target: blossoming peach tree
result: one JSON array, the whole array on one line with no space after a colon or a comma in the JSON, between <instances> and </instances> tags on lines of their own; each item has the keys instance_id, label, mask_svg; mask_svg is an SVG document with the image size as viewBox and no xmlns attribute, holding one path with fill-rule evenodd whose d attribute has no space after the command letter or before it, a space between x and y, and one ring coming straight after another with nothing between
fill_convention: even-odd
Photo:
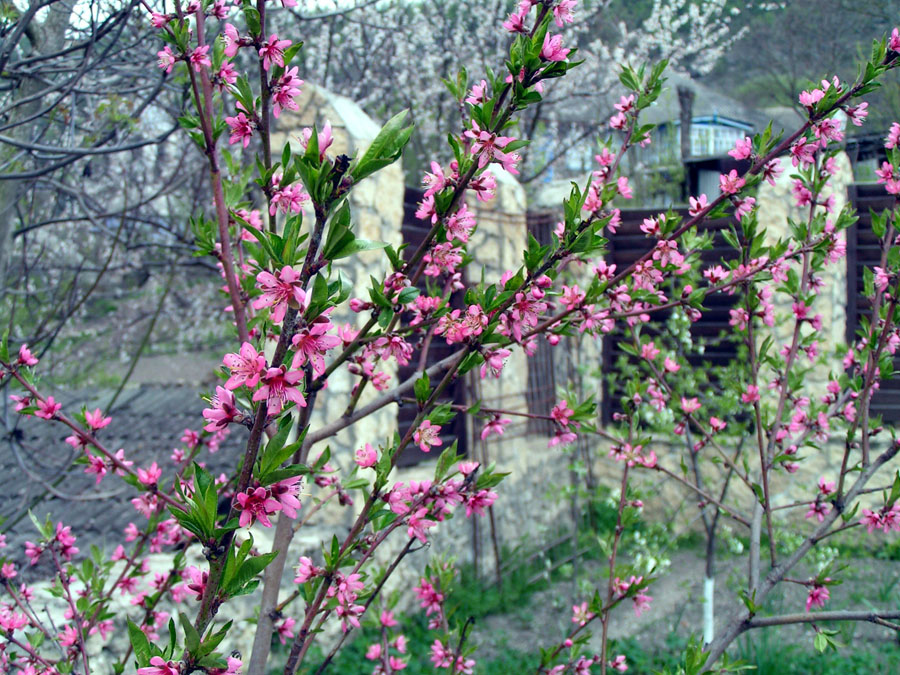
<instances>
[{"instance_id":1,"label":"blossoming peach tree","mask_svg":"<svg viewBox=\"0 0 900 675\"><path fill-rule=\"evenodd\" d=\"M692 195L687 218L668 213L644 222L648 251L624 270L603 262L605 247L622 220L612 201L633 196L619 163L631 147L652 142L652 129L638 118L662 91L665 64L621 68L622 96L597 156L598 167L585 186L574 185L549 245L530 240L519 267L497 279L465 284L466 246L477 222L465 199L490 200L495 194L494 164L514 174L524 141L514 137L517 112L542 101L542 91L579 64L559 31L574 21L575 0L523 0L503 25L511 37L507 63L472 86L462 77L446 81L464 114L463 129L448 136L453 161L432 164L416 216L431 227L422 244L408 254L356 236L348 196L359 183L398 159L413 130L394 116L359 156L331 155L331 127L305 129L297 142L273 153L270 127L283 111L295 109L303 82L294 64L302 43L267 31L267 2L198 0L150 16L165 44L159 53L160 69L183 71L193 96L181 124L208 161L213 212L193 219L198 252L216 257L225 281L236 345L223 359L222 382L203 414L203 432L188 432L167 466L140 466L101 440L111 420L101 409L69 412L39 385L39 363L25 344L7 336L0 347L0 379L17 388L16 411L69 428L68 443L81 451L84 470L101 482L117 475L132 487L141 525L130 524L116 550L80 552L70 525L34 520L39 534L24 547L28 565L46 561L54 572L48 590L64 619L48 619L31 585L15 582L24 562L13 552L1 561L5 599L0 606L0 661L7 672L90 673L96 643L125 628L131 643L117 658L116 672L135 669L141 675L265 673L274 636L289 644L284 673L302 668L314 643L333 640L321 673L363 620L377 625L382 637L366 651L376 674L404 670L409 650L426 650L437 671L475 672L464 613L447 609L454 570L443 560L428 565L413 592L429 619L433 644L409 644L381 592L403 558L458 509L476 518L495 502L504 473L457 456L455 443L439 454L433 480L405 483L391 479L399 454L413 443L426 452L442 445L440 431L460 411L438 400L454 379L470 371L496 379L514 348L532 354L538 340L595 339L623 326L638 364L612 426L601 428L593 400L562 399L546 416L557 426L551 448L585 435L621 466L616 527L606 543L608 571L591 597L573 607L572 630L535 656L536 673L626 671L627 659L612 650L607 631L619 607L648 608L652 575L640 573L621 553L641 510L631 484L637 472L662 472L699 497L705 518L728 517L746 529L751 542L747 586L720 632L692 645L684 659L686 674L736 669L725 651L741 632L757 626L813 622L819 647L833 640L821 621L865 619L896 629L897 611L821 612L834 582L827 570L805 582L787 576L817 543L837 532L900 530L900 479L883 478L900 445L869 413L869 404L900 343L896 317L900 262L894 211L873 218L884 255L864 281L873 312L819 401L805 394L805 376L817 354L819 271L844 255L843 232L855 218L823 196L843 133L838 112L860 126L868 113L863 97L900 58L899 32L877 42L854 83L826 80L800 97L808 119L791 134L765 132L738 142L731 155L751 162L748 172L721 175L719 196ZM725 391L706 399L691 387L685 357L644 333L655 312L671 310L696 321L714 292L736 295L731 323L749 358ZM828 438L843 439L841 468L784 509L806 509L811 528L785 552L776 550L776 530L797 523L777 516L770 481ZM355 451L353 472L339 476L318 444L406 396L415 401L416 417L408 432L370 441ZM757 216L754 188L782 173L781 155L789 156L797 204L808 209L808 219L791 223L786 238L769 241ZM331 498L350 505L359 493L353 526L324 541L320 557L288 560L290 540ZM309 423L318 399L335 371L345 368L356 380L343 414L318 426ZM698 254L709 242L696 227L733 211L732 258L703 269ZM215 478L203 468L203 453L231 430L246 435L245 448L232 474ZM348 286L340 271L358 252L383 248L386 271L365 290ZM253 594L259 607L253 644L235 644L231 621L218 621L234 598ZM808 587L807 613L767 616L766 597L785 580ZM391 381L389 362L405 365L435 340L447 341L454 353L402 382ZM900 125L894 125L886 142L889 160L878 173L889 194L900 195ZM767 330L775 325L776 306L791 306L789 340L781 347ZM680 465L677 450L655 453L653 442L687 434L693 438ZM487 417L484 434L502 433L508 411L481 412L476 404L467 413ZM171 570L150 580L146 555L172 551ZM574 261L592 264L584 290L560 276ZM252 535L261 528L275 528L271 551L258 551ZM133 612L121 617L110 609L114 593L130 596ZM332 324L332 314L344 306L357 313L358 326ZM588 630L600 622L600 651L588 651ZM728 430L741 426L753 440L734 447ZM465 308L451 309L449 294L465 289ZM203 564L188 565L188 548L202 550ZM251 163L231 150L259 148ZM392 550L385 567L375 563L379 548ZM293 569L293 592L284 591L285 568Z\"/></svg>"}]
</instances>

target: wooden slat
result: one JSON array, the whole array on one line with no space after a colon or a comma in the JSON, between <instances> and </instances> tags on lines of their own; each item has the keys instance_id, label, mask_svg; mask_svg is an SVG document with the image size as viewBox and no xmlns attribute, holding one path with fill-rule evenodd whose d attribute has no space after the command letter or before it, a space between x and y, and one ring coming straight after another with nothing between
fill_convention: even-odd
<instances>
[{"instance_id":1,"label":"wooden slat","mask_svg":"<svg viewBox=\"0 0 900 675\"><path fill-rule=\"evenodd\" d=\"M851 344L857 340L856 332L862 317L872 318L871 301L863 295L863 272L865 268L879 265L882 257L881 241L871 229L871 210L877 213L893 208L894 198L885 191L881 184L853 184L848 187L848 198L857 212L858 221L847 230L847 308L846 341ZM881 381L879 390L873 394L870 406L872 414L881 415L884 421L890 423L900 422L900 378ZM894 370L900 372L900 355L894 361Z\"/></svg>"},{"instance_id":2,"label":"wooden slat","mask_svg":"<svg viewBox=\"0 0 900 675\"><path fill-rule=\"evenodd\" d=\"M702 338L707 342L704 355L690 354L688 360L692 367L701 368L708 364L715 366L725 366L736 357L736 345L718 340L723 331L727 334L731 332L729 311L733 306L737 296L718 294L709 297L704 304L705 310L699 320L690 326L691 335L695 340ZM639 229L644 219L659 216L659 210L629 210L622 212L622 224L611 238L606 262L616 264L620 271L637 260L651 248L653 242ZM716 264L736 253L719 232L735 221L725 218L703 224L702 231L716 232L711 249L700 252L700 258L704 265ZM628 355L618 346L624 335L624 327L618 324L614 332L604 337L602 354L605 374L614 372L618 359L623 356L635 363L634 358ZM613 413L621 410L619 401L623 388L612 386L605 376L603 383L603 400L601 414L605 423L611 422ZM661 333L672 309L653 313L651 322L643 326L643 334L657 335ZM688 217L686 209L675 211L683 217Z\"/></svg>"},{"instance_id":3,"label":"wooden slat","mask_svg":"<svg viewBox=\"0 0 900 675\"><path fill-rule=\"evenodd\" d=\"M450 424L444 425L440 437L444 444L428 454L422 452L420 448L412 443L403 450L397 462L400 467L411 466L436 456L456 439L459 454L464 455L467 451L467 435L464 415L458 414ZM430 230L430 224L417 219L415 215L419 203L424 195L424 191L414 188L406 188L402 229L403 242L409 244L403 251L404 259L409 260L417 248L424 240ZM444 339L437 337L431 341L426 362L426 367L433 365L456 351ZM460 378L453 381L437 402L467 405L467 400L464 381ZM401 438L408 432L418 412L415 404L409 403L398 407L397 418L398 429ZM398 371L399 382L408 379L417 370L420 353L416 352L412 361L406 366L399 366ZM456 309L464 306L463 293L457 292L451 296L450 305ZM426 287L424 277L417 286L424 292Z\"/></svg>"},{"instance_id":4,"label":"wooden slat","mask_svg":"<svg viewBox=\"0 0 900 675\"><path fill-rule=\"evenodd\" d=\"M547 415L556 402L556 389L554 349L547 341L540 338L534 355L527 359L528 371L526 398L529 413L543 415ZM552 242L552 230L558 218L554 213L527 213L527 231L543 246ZM529 419L527 427L529 433L551 435L555 432L555 426L550 420Z\"/></svg>"}]
</instances>

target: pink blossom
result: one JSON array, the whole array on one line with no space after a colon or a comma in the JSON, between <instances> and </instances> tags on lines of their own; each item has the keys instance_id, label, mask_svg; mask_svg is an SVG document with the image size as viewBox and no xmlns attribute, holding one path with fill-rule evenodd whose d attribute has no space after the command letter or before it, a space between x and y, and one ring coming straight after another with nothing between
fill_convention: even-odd
<instances>
[{"instance_id":1,"label":"pink blossom","mask_svg":"<svg viewBox=\"0 0 900 675\"><path fill-rule=\"evenodd\" d=\"M589 188L582 209L588 213L593 214L597 214L602 209L603 203L598 188L593 183Z\"/></svg>"},{"instance_id":2,"label":"pink blossom","mask_svg":"<svg viewBox=\"0 0 900 675\"><path fill-rule=\"evenodd\" d=\"M573 612L572 621L580 626L584 626L592 619L596 616L593 612L589 611L587 602L583 602L579 605L575 605L571 608Z\"/></svg>"},{"instance_id":3,"label":"pink blossom","mask_svg":"<svg viewBox=\"0 0 900 675\"><path fill-rule=\"evenodd\" d=\"M473 178L470 182L468 188L476 193L477 201L487 202L493 199L495 195L497 186L496 179L490 171L485 171L479 175Z\"/></svg>"},{"instance_id":4,"label":"pink blossom","mask_svg":"<svg viewBox=\"0 0 900 675\"><path fill-rule=\"evenodd\" d=\"M809 612L812 607L824 608L825 601L829 600L830 594L827 586L813 584L809 590L806 602L806 611Z\"/></svg>"},{"instance_id":5,"label":"pink blossom","mask_svg":"<svg viewBox=\"0 0 900 675\"><path fill-rule=\"evenodd\" d=\"M608 265L605 261L601 261L594 267L594 271L600 281L608 281L615 276L616 268L616 264Z\"/></svg>"},{"instance_id":6,"label":"pink blossom","mask_svg":"<svg viewBox=\"0 0 900 675\"><path fill-rule=\"evenodd\" d=\"M417 429L414 434L414 440L423 452L429 452L432 447L442 446L443 442L439 436L441 429L441 425L434 425L428 420L424 420Z\"/></svg>"},{"instance_id":7,"label":"pink blossom","mask_svg":"<svg viewBox=\"0 0 900 675\"><path fill-rule=\"evenodd\" d=\"M880 513L872 511L868 509L863 509L863 516L860 520L860 523L866 526L867 532L871 534L873 530L880 529L884 526L884 521Z\"/></svg>"},{"instance_id":8,"label":"pink blossom","mask_svg":"<svg viewBox=\"0 0 900 675\"><path fill-rule=\"evenodd\" d=\"M85 452L88 463L84 470L84 473L97 475L95 484L99 484L107 472L107 468L106 463L103 458L92 455L89 450L85 449Z\"/></svg>"},{"instance_id":9,"label":"pink blossom","mask_svg":"<svg viewBox=\"0 0 900 675\"><path fill-rule=\"evenodd\" d=\"M801 92L799 96L799 101L801 105L808 108L813 107L816 103L824 98L824 92L819 89L814 89L810 92L806 91Z\"/></svg>"},{"instance_id":10,"label":"pink blossom","mask_svg":"<svg viewBox=\"0 0 900 675\"><path fill-rule=\"evenodd\" d=\"M734 149L728 152L727 154L737 160L742 160L747 159L751 156L752 150L752 142L750 138L745 136L743 139L739 139L736 141Z\"/></svg>"},{"instance_id":11,"label":"pink blossom","mask_svg":"<svg viewBox=\"0 0 900 675\"><path fill-rule=\"evenodd\" d=\"M111 417L104 417L100 409L96 408L93 412L85 411L84 416L87 424L91 430L96 431L109 425L112 421Z\"/></svg>"},{"instance_id":12,"label":"pink blossom","mask_svg":"<svg viewBox=\"0 0 900 675\"><path fill-rule=\"evenodd\" d=\"M289 305L295 308L304 308L308 302L308 298L300 283L300 275L289 265L285 265L276 275L264 270L257 275L257 284L263 291L262 296L256 299L253 304L254 308L272 307L270 317L274 323L281 323Z\"/></svg>"},{"instance_id":13,"label":"pink blossom","mask_svg":"<svg viewBox=\"0 0 900 675\"><path fill-rule=\"evenodd\" d=\"M260 353L248 342L243 342L239 354L231 353L224 356L223 363L231 369L231 375L225 384L225 388L233 390L243 385L253 389L259 381L261 376L266 370L266 361L264 356Z\"/></svg>"},{"instance_id":14,"label":"pink blossom","mask_svg":"<svg viewBox=\"0 0 900 675\"><path fill-rule=\"evenodd\" d=\"M303 371L288 371L285 365L278 368L269 368L262 378L263 385L255 392L252 398L253 401L267 401L268 415L278 415L289 401L295 403L301 407L306 407L306 401L303 395L295 385L304 378Z\"/></svg>"},{"instance_id":15,"label":"pink blossom","mask_svg":"<svg viewBox=\"0 0 900 675\"><path fill-rule=\"evenodd\" d=\"M625 656L620 654L616 656L613 660L609 662L608 666L612 669L621 672L626 672L628 668Z\"/></svg>"},{"instance_id":16,"label":"pink blossom","mask_svg":"<svg viewBox=\"0 0 900 675\"><path fill-rule=\"evenodd\" d=\"M505 426L511 423L511 420L504 418L500 418L499 415L494 415L490 421L485 425L481 433L481 439L484 440L492 435L503 435Z\"/></svg>"},{"instance_id":17,"label":"pink blossom","mask_svg":"<svg viewBox=\"0 0 900 675\"><path fill-rule=\"evenodd\" d=\"M719 179L720 189L724 194L735 194L745 185L746 181L738 175L736 170L732 169L728 174L722 174Z\"/></svg>"},{"instance_id":18,"label":"pink blossom","mask_svg":"<svg viewBox=\"0 0 900 675\"><path fill-rule=\"evenodd\" d=\"M859 127L863 124L868 114L868 102L862 102L855 106L848 106L845 111L852 124Z\"/></svg>"},{"instance_id":19,"label":"pink blossom","mask_svg":"<svg viewBox=\"0 0 900 675\"><path fill-rule=\"evenodd\" d=\"M299 497L302 484L302 476L293 476L277 482L269 486L270 495L281 505L281 510L286 517L293 519L297 517L297 513L302 505Z\"/></svg>"},{"instance_id":20,"label":"pink blossom","mask_svg":"<svg viewBox=\"0 0 900 675\"><path fill-rule=\"evenodd\" d=\"M438 215L435 209L434 196L433 194L425 194L423 200L419 205L415 213L415 218L422 220L430 220L433 225L438 221Z\"/></svg>"},{"instance_id":21,"label":"pink blossom","mask_svg":"<svg viewBox=\"0 0 900 675\"><path fill-rule=\"evenodd\" d=\"M498 497L497 493L490 490L483 489L465 498L466 508L466 516L470 518L472 514L480 515L484 515L484 509L492 506Z\"/></svg>"},{"instance_id":22,"label":"pink blossom","mask_svg":"<svg viewBox=\"0 0 900 675\"><path fill-rule=\"evenodd\" d=\"M811 503L805 517L807 519L815 517L820 523L823 522L825 517L831 509L830 505L824 502L817 501Z\"/></svg>"},{"instance_id":23,"label":"pink blossom","mask_svg":"<svg viewBox=\"0 0 900 675\"><path fill-rule=\"evenodd\" d=\"M503 23L503 27L511 33L526 33L527 29L525 27L525 17L528 17L529 8L523 8L520 6L518 12L513 12Z\"/></svg>"},{"instance_id":24,"label":"pink blossom","mask_svg":"<svg viewBox=\"0 0 900 675\"><path fill-rule=\"evenodd\" d=\"M805 167L811 165L815 160L815 153L818 148L817 143L811 143L807 137L802 136L792 144L790 150L792 158L792 162L793 166L803 165Z\"/></svg>"},{"instance_id":25,"label":"pink blossom","mask_svg":"<svg viewBox=\"0 0 900 675\"><path fill-rule=\"evenodd\" d=\"M898 32L898 28L894 28L889 39L888 44L889 49L895 52L900 51L900 32Z\"/></svg>"},{"instance_id":26,"label":"pink blossom","mask_svg":"<svg viewBox=\"0 0 900 675\"><path fill-rule=\"evenodd\" d=\"M45 548L40 544L36 544L30 541L25 541L24 545L25 549L25 554L29 559L29 564L33 566L37 564Z\"/></svg>"},{"instance_id":27,"label":"pink blossom","mask_svg":"<svg viewBox=\"0 0 900 675\"><path fill-rule=\"evenodd\" d=\"M470 234L476 224L475 218L473 213L469 211L464 203L458 211L450 216L447 220L445 226L447 234L447 238L452 241L456 239L464 243L468 243Z\"/></svg>"},{"instance_id":28,"label":"pink blossom","mask_svg":"<svg viewBox=\"0 0 900 675\"><path fill-rule=\"evenodd\" d=\"M380 354L383 359L395 358L399 365L404 366L408 364L413 352L412 346L398 335L378 337L373 346L376 352Z\"/></svg>"},{"instance_id":29,"label":"pink blossom","mask_svg":"<svg viewBox=\"0 0 900 675\"><path fill-rule=\"evenodd\" d=\"M315 321L299 330L292 339L292 343L296 351L292 363L292 369L298 370L308 362L313 363L313 371L315 375L320 375L325 371L324 355L342 343L339 337L326 334L333 326L326 318L320 317Z\"/></svg>"},{"instance_id":30,"label":"pink blossom","mask_svg":"<svg viewBox=\"0 0 900 675\"><path fill-rule=\"evenodd\" d=\"M639 591L632 599L633 603L633 607L636 617L640 617L642 613L650 608L650 604L652 600L651 596L646 595L643 591Z\"/></svg>"},{"instance_id":31,"label":"pink blossom","mask_svg":"<svg viewBox=\"0 0 900 675\"><path fill-rule=\"evenodd\" d=\"M679 371L681 367L679 364L670 357L665 357L663 366L665 371L670 373L674 373Z\"/></svg>"},{"instance_id":32,"label":"pink blossom","mask_svg":"<svg viewBox=\"0 0 900 675\"><path fill-rule=\"evenodd\" d=\"M208 424L203 428L207 431L214 432L226 428L230 423L240 416L235 404L235 399L233 394L226 388L217 385L216 393L212 398L210 402L212 407L202 410L202 416L208 420Z\"/></svg>"},{"instance_id":33,"label":"pink blossom","mask_svg":"<svg viewBox=\"0 0 900 675\"><path fill-rule=\"evenodd\" d=\"M281 505L264 487L249 488L244 492L238 493L235 498L237 502L236 508L241 511L239 522L240 527L247 527L257 520L266 528L273 526L268 516L283 509Z\"/></svg>"},{"instance_id":34,"label":"pink blossom","mask_svg":"<svg viewBox=\"0 0 900 675\"><path fill-rule=\"evenodd\" d=\"M201 72L204 67L211 67L211 61L208 53L211 45L202 45L193 49L189 58L190 63L196 72Z\"/></svg>"},{"instance_id":35,"label":"pink blossom","mask_svg":"<svg viewBox=\"0 0 900 675\"><path fill-rule=\"evenodd\" d=\"M754 197L745 197L747 198L733 200L735 207L735 216L740 223L743 217L751 213L756 201Z\"/></svg>"},{"instance_id":36,"label":"pink blossom","mask_svg":"<svg viewBox=\"0 0 900 675\"><path fill-rule=\"evenodd\" d=\"M270 215L274 215L279 210L283 213L291 212L294 213L300 213L304 204L310 200L310 196L306 192L300 182L283 187L279 186L273 192L269 201L269 211Z\"/></svg>"},{"instance_id":37,"label":"pink blossom","mask_svg":"<svg viewBox=\"0 0 900 675\"><path fill-rule=\"evenodd\" d=\"M141 668L137 670L137 675L180 675L181 671L180 666L172 661L164 661L160 656L153 656L150 660L150 666Z\"/></svg>"},{"instance_id":38,"label":"pink blossom","mask_svg":"<svg viewBox=\"0 0 900 675\"><path fill-rule=\"evenodd\" d=\"M246 116L244 112L238 112L237 116L226 117L225 121L230 128L231 132L229 143L234 144L240 142L244 148L248 147L251 138L256 128L256 122Z\"/></svg>"},{"instance_id":39,"label":"pink blossom","mask_svg":"<svg viewBox=\"0 0 900 675\"><path fill-rule=\"evenodd\" d=\"M435 668L450 668L453 663L454 657L454 653L452 649L444 646L442 642L436 638L431 648L431 660L433 663Z\"/></svg>"},{"instance_id":40,"label":"pink blossom","mask_svg":"<svg viewBox=\"0 0 900 675\"><path fill-rule=\"evenodd\" d=\"M138 481L147 486L156 484L161 475L162 471L155 461L146 469L138 467L137 472Z\"/></svg>"},{"instance_id":41,"label":"pink blossom","mask_svg":"<svg viewBox=\"0 0 900 675\"><path fill-rule=\"evenodd\" d=\"M295 66L284 73L275 84L272 89L273 115L278 118L282 110L286 109L296 111L300 109L295 99L301 92L300 88L305 82L298 77L298 67Z\"/></svg>"},{"instance_id":42,"label":"pink blossom","mask_svg":"<svg viewBox=\"0 0 900 675\"><path fill-rule=\"evenodd\" d=\"M780 159L776 158L767 163L763 170L763 177L770 185L774 186L778 178L783 172L783 167L781 166Z\"/></svg>"},{"instance_id":43,"label":"pink blossom","mask_svg":"<svg viewBox=\"0 0 900 675\"><path fill-rule=\"evenodd\" d=\"M437 161L432 161L430 165L432 172L426 172L422 182L426 189L424 196L427 197L437 193L444 189L448 182L443 172L441 165Z\"/></svg>"},{"instance_id":44,"label":"pink blossom","mask_svg":"<svg viewBox=\"0 0 900 675\"><path fill-rule=\"evenodd\" d=\"M689 216L698 216L702 211L708 207L708 203L706 194L701 194L698 198L692 197L694 196L689 197Z\"/></svg>"},{"instance_id":45,"label":"pink blossom","mask_svg":"<svg viewBox=\"0 0 900 675\"><path fill-rule=\"evenodd\" d=\"M196 431L189 429L185 429L182 436L180 440L187 445L191 449L196 448L200 441L199 435Z\"/></svg>"},{"instance_id":46,"label":"pink blossom","mask_svg":"<svg viewBox=\"0 0 900 675\"><path fill-rule=\"evenodd\" d=\"M827 481L824 476L823 476L818 479L817 485L820 492L823 496L828 496L836 491L836 485L834 481Z\"/></svg>"},{"instance_id":47,"label":"pink blossom","mask_svg":"<svg viewBox=\"0 0 900 675\"><path fill-rule=\"evenodd\" d=\"M282 621L277 624L276 629L280 643L285 646L288 639L294 638L294 634L292 629L297 621L291 617L285 617Z\"/></svg>"},{"instance_id":48,"label":"pink blossom","mask_svg":"<svg viewBox=\"0 0 900 675\"><path fill-rule=\"evenodd\" d=\"M32 353L26 344L22 344L19 349L17 363L21 365L30 366L34 366L38 364L38 360Z\"/></svg>"},{"instance_id":49,"label":"pink blossom","mask_svg":"<svg viewBox=\"0 0 900 675\"><path fill-rule=\"evenodd\" d=\"M641 348L641 354L642 358L652 361L660 354L660 350L656 347L654 341L650 341L650 342L643 344Z\"/></svg>"},{"instance_id":50,"label":"pink blossom","mask_svg":"<svg viewBox=\"0 0 900 675\"><path fill-rule=\"evenodd\" d=\"M471 129L465 131L464 136L473 141L470 151L472 155L477 156L479 168L484 168L489 162L494 161L504 162L507 158L507 154L501 150L515 139L511 137L500 136L481 129L477 121L473 120Z\"/></svg>"},{"instance_id":51,"label":"pink blossom","mask_svg":"<svg viewBox=\"0 0 900 675\"><path fill-rule=\"evenodd\" d=\"M202 571L195 566L191 565L184 570L181 577L188 582L185 587L188 594L195 595L197 600L201 599L205 591L208 580L208 572Z\"/></svg>"},{"instance_id":52,"label":"pink blossom","mask_svg":"<svg viewBox=\"0 0 900 675\"><path fill-rule=\"evenodd\" d=\"M175 55L172 51L169 46L165 46L164 49L157 52L158 60L158 67L164 70L166 74L170 74L177 59Z\"/></svg>"},{"instance_id":53,"label":"pink blossom","mask_svg":"<svg viewBox=\"0 0 900 675\"><path fill-rule=\"evenodd\" d=\"M225 44L224 55L229 59L235 56L240 46L242 46L242 42L236 27L230 23L226 23L224 31L224 38Z\"/></svg>"},{"instance_id":54,"label":"pink blossom","mask_svg":"<svg viewBox=\"0 0 900 675\"><path fill-rule=\"evenodd\" d=\"M551 411L550 415L553 420L564 427L568 426L570 422L570 418L574 415L574 411L569 407L567 401L561 399Z\"/></svg>"},{"instance_id":55,"label":"pink blossom","mask_svg":"<svg viewBox=\"0 0 900 675\"><path fill-rule=\"evenodd\" d=\"M173 16L167 14L163 14L153 11L151 14L151 25L155 28L162 28L166 26L169 22Z\"/></svg>"},{"instance_id":56,"label":"pink blossom","mask_svg":"<svg viewBox=\"0 0 900 675\"><path fill-rule=\"evenodd\" d=\"M329 121L326 121L322 130L317 133L317 143L319 154L319 162L324 161L327 149L333 144L332 128ZM300 142L304 150L308 147L309 140L311 139L313 131L311 128L304 128L301 133Z\"/></svg>"},{"instance_id":57,"label":"pink blossom","mask_svg":"<svg viewBox=\"0 0 900 675\"><path fill-rule=\"evenodd\" d=\"M301 556L299 559L299 563L296 568L296 575L294 579L294 583L305 583L315 576L317 576L320 571L312 563L311 559L305 556Z\"/></svg>"},{"instance_id":58,"label":"pink blossom","mask_svg":"<svg viewBox=\"0 0 900 675\"><path fill-rule=\"evenodd\" d=\"M885 142L885 149L891 149L900 146L900 123L894 122L891 126Z\"/></svg>"},{"instance_id":59,"label":"pink blossom","mask_svg":"<svg viewBox=\"0 0 900 675\"><path fill-rule=\"evenodd\" d=\"M563 27L564 23L570 23L574 22L573 10L577 4L577 0L560 0L553 8L554 19L557 26L559 27Z\"/></svg>"},{"instance_id":60,"label":"pink blossom","mask_svg":"<svg viewBox=\"0 0 900 675\"><path fill-rule=\"evenodd\" d=\"M364 447L356 450L354 460L361 468L368 468L374 466L376 463L378 458L377 451L367 442Z\"/></svg>"},{"instance_id":61,"label":"pink blossom","mask_svg":"<svg viewBox=\"0 0 900 675\"><path fill-rule=\"evenodd\" d=\"M38 410L34 413L37 417L48 420L52 420L62 407L62 404L56 402L53 396L49 396L44 400L37 400L37 406Z\"/></svg>"},{"instance_id":62,"label":"pink blossom","mask_svg":"<svg viewBox=\"0 0 900 675\"><path fill-rule=\"evenodd\" d=\"M681 405L682 409L685 414L689 415L695 412L700 409L701 405L699 401L696 397L690 399L682 396L681 401Z\"/></svg>"},{"instance_id":63,"label":"pink blossom","mask_svg":"<svg viewBox=\"0 0 900 675\"><path fill-rule=\"evenodd\" d=\"M263 60L263 69L268 72L272 64L279 66L284 67L284 50L292 44L291 40L279 40L276 34L271 34L268 40L262 46L259 50L259 55Z\"/></svg>"},{"instance_id":64,"label":"pink blossom","mask_svg":"<svg viewBox=\"0 0 900 675\"><path fill-rule=\"evenodd\" d=\"M443 273L454 274L456 271L457 266L463 262L462 249L454 247L450 242L443 243L434 245L423 257L424 262L427 263L424 272L426 276L438 277Z\"/></svg>"},{"instance_id":65,"label":"pink blossom","mask_svg":"<svg viewBox=\"0 0 900 675\"><path fill-rule=\"evenodd\" d=\"M759 390L757 385L752 384L747 386L746 390L742 393L741 398L743 403L754 403L760 400Z\"/></svg>"},{"instance_id":66,"label":"pink blossom","mask_svg":"<svg viewBox=\"0 0 900 675\"><path fill-rule=\"evenodd\" d=\"M427 540L426 530L437 525L436 521L426 518L429 509L422 507L417 510L409 516L407 523L408 527L407 534L410 538L415 538L424 544Z\"/></svg>"}]
</instances>

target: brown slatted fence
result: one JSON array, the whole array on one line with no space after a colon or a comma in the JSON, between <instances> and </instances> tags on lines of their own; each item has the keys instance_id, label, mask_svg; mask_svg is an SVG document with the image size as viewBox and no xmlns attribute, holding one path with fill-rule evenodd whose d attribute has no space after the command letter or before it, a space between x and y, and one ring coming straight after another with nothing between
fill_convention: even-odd
<instances>
[{"instance_id":1,"label":"brown slatted fence","mask_svg":"<svg viewBox=\"0 0 900 675\"><path fill-rule=\"evenodd\" d=\"M561 346L553 347L545 340L539 339L534 355L527 359L528 368L526 396L528 412L532 414L547 415L556 402L556 366L554 362L554 349L560 349ZM551 232L559 217L554 212L528 212L527 217L527 230L542 246L551 243ZM527 426L528 433L551 435L556 431L552 420L538 419L529 419Z\"/></svg>"},{"instance_id":2,"label":"brown slatted fence","mask_svg":"<svg viewBox=\"0 0 900 675\"><path fill-rule=\"evenodd\" d=\"M894 197L886 192L882 184L853 184L848 187L848 196L857 213L859 220L847 230L847 315L846 338L849 344L857 339L856 333L862 316L871 319L872 311L870 300L863 295L863 268L880 265L882 251L880 242L873 232L870 209L878 213L894 207ZM870 409L873 415L881 415L885 422L893 423L900 422L900 378L895 377L881 381L879 390L873 395ZM895 372L900 372L900 355L894 361Z\"/></svg>"},{"instance_id":3,"label":"brown slatted fence","mask_svg":"<svg viewBox=\"0 0 900 675\"><path fill-rule=\"evenodd\" d=\"M405 448L398 459L398 466L410 466L433 457L457 439L459 455L464 455L467 451L467 440L465 415L459 413L454 420L442 428L441 438L444 444L427 454L422 452L418 446L411 444ZM406 188L404 203L404 215L402 227L403 242L409 244L402 253L407 261L425 238L430 229L430 222L421 221L415 217L418 202L423 198L423 191L415 188ZM426 362L426 368L451 355L456 350L439 337L431 341ZM454 380L439 399L439 403L451 403L463 405L467 402L463 378ZM399 407L397 416L399 432L401 437L408 431L417 414L416 404L408 403ZM412 376L418 366L419 351L417 349L413 358L407 366L398 367L398 377L401 382ZM463 293L456 293L451 298L451 307L461 307L463 303ZM425 284L424 276L418 287L424 292Z\"/></svg>"},{"instance_id":4,"label":"brown slatted fence","mask_svg":"<svg viewBox=\"0 0 900 675\"><path fill-rule=\"evenodd\" d=\"M736 296L717 294L708 297L704 304L705 310L699 320L691 325L691 335L695 341L702 340L706 346L703 355L694 353L688 356L688 361L693 367L724 366L736 357L736 346L733 341L719 339L723 331L728 335L731 331L729 310L733 307ZM622 224L610 239L606 261L617 266L617 271L621 271L636 261L652 247L653 243L639 228L645 218L659 216L659 210L622 210ZM714 235L712 248L701 252L700 257L704 268L736 255L734 249L726 243L721 231L732 223L733 219L725 218L705 223L700 227L700 231L712 231ZM635 360L620 348L625 335L625 324L619 320L614 331L605 337L603 343L603 374L614 373L619 357ZM604 423L611 423L614 412L621 411L620 399L625 387L616 385L615 377L603 378L603 398L601 412ZM651 314L652 321L642 329L644 334L655 335L664 330L665 323L672 310L663 310ZM674 210L683 217L688 217L687 209Z\"/></svg>"}]
</instances>

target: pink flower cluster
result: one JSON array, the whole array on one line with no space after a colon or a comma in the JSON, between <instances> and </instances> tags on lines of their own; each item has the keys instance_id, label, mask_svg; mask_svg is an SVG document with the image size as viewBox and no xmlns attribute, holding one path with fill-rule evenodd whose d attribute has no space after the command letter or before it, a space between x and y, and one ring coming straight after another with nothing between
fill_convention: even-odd
<instances>
[{"instance_id":1,"label":"pink flower cluster","mask_svg":"<svg viewBox=\"0 0 900 675\"><path fill-rule=\"evenodd\" d=\"M301 476L295 476L283 480L267 487L257 486L237 494L235 498L235 506L241 513L239 521L240 527L249 527L257 520L266 528L272 526L269 516L277 512L282 512L289 518L296 518L298 509L302 506L299 497L301 485Z\"/></svg>"}]
</instances>

